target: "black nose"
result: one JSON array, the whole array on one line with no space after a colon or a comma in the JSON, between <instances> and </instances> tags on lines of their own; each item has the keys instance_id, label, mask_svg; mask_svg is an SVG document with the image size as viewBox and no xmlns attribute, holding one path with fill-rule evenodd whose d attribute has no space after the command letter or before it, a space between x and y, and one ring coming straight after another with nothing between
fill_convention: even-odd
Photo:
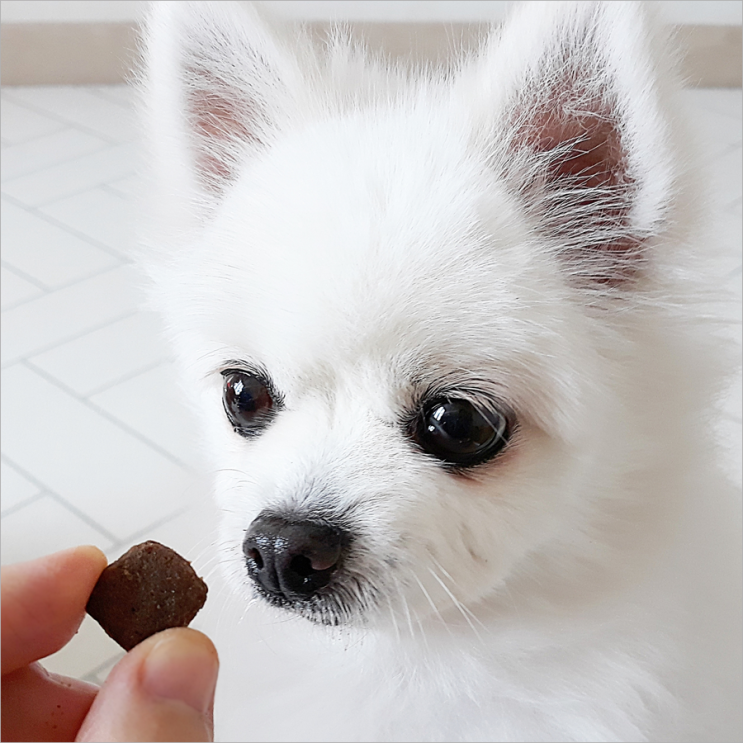
<instances>
[{"instance_id":1,"label":"black nose","mask_svg":"<svg viewBox=\"0 0 743 743\"><path fill-rule=\"evenodd\" d=\"M342 531L328 525L309 521L291 521L280 516L260 514L253 522L247 532L243 544L249 574L265 591L274 596L291 600L306 599L329 582L338 565L342 549Z\"/></svg>"}]
</instances>

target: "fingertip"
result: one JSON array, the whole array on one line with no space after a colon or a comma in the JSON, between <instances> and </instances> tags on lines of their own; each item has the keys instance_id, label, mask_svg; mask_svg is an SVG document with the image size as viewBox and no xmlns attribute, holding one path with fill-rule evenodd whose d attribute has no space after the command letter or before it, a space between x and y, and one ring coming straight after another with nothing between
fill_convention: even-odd
<instances>
[{"instance_id":1,"label":"fingertip","mask_svg":"<svg viewBox=\"0 0 743 743\"><path fill-rule=\"evenodd\" d=\"M176 636L180 642L185 642L191 645L198 646L211 653L217 663L219 663L218 651L212 640L204 633L192 627L177 627L165 630L153 636L161 639Z\"/></svg>"},{"instance_id":2,"label":"fingertip","mask_svg":"<svg viewBox=\"0 0 743 743\"><path fill-rule=\"evenodd\" d=\"M213 643L205 634L191 628L174 628L162 632L150 638L150 644L142 650L148 654L142 665L141 680L143 690L154 697L177 700L185 703L203 715L209 710L213 702L219 666L218 654Z\"/></svg>"},{"instance_id":3,"label":"fingertip","mask_svg":"<svg viewBox=\"0 0 743 743\"><path fill-rule=\"evenodd\" d=\"M99 547L92 545L82 545L71 548L71 552L77 553L79 557L93 564L100 565L102 570L109 563L105 554Z\"/></svg>"},{"instance_id":4,"label":"fingertip","mask_svg":"<svg viewBox=\"0 0 743 743\"><path fill-rule=\"evenodd\" d=\"M78 545L26 561L10 564L3 567L12 569L24 567L29 570L37 567L46 568L52 567L56 569L71 562L97 566L102 570L107 564L107 558L101 549L93 545Z\"/></svg>"},{"instance_id":5,"label":"fingertip","mask_svg":"<svg viewBox=\"0 0 743 743\"><path fill-rule=\"evenodd\" d=\"M73 563L96 569L100 572L105 568L108 563L106 556L101 549L93 545L78 545L49 555L40 559L45 560L52 560L59 565L63 565L69 563Z\"/></svg>"},{"instance_id":6,"label":"fingertip","mask_svg":"<svg viewBox=\"0 0 743 743\"><path fill-rule=\"evenodd\" d=\"M106 556L98 547L91 545L82 545L58 552L41 559L40 566L46 575L46 580L58 580L64 582L69 586L75 586L83 601L84 606L93 587L108 563Z\"/></svg>"},{"instance_id":7,"label":"fingertip","mask_svg":"<svg viewBox=\"0 0 743 743\"><path fill-rule=\"evenodd\" d=\"M199 631L187 628L173 628L153 635L133 648L114 668L98 694L79 736L78 740L179 740L200 741L213 740L213 703L219 664L216 648L210 639Z\"/></svg>"},{"instance_id":8,"label":"fingertip","mask_svg":"<svg viewBox=\"0 0 743 743\"><path fill-rule=\"evenodd\" d=\"M84 617L86 603L95 584L107 563L105 555L95 546L85 545L64 550L31 561L4 566L2 570L2 599L3 603L2 622L3 644L2 661L3 673L8 672L53 653L67 643L77 630Z\"/></svg>"}]
</instances>

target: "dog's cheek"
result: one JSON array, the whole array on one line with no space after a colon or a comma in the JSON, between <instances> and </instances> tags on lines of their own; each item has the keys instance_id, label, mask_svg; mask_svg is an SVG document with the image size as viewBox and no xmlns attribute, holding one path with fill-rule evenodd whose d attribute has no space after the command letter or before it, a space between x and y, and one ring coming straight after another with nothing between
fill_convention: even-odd
<instances>
[{"instance_id":1,"label":"dog's cheek","mask_svg":"<svg viewBox=\"0 0 743 743\"><path fill-rule=\"evenodd\" d=\"M504 581L544 544L570 529L571 519L586 505L579 496L589 475L580 464L585 459L585 452L534 427L526 427L517 451L469 476L454 475L442 471L432 475L425 487L417 486L420 496L411 502L396 527L401 535L400 548L404 554L401 566L409 606L424 614L457 610L457 602L469 606L502 590Z\"/></svg>"}]
</instances>

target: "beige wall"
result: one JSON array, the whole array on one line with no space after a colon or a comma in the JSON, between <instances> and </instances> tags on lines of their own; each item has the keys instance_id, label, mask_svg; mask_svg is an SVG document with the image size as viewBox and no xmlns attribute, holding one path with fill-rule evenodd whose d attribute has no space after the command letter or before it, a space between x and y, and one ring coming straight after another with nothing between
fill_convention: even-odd
<instances>
[{"instance_id":1,"label":"beige wall","mask_svg":"<svg viewBox=\"0 0 743 743\"><path fill-rule=\"evenodd\" d=\"M146 4L132 0L51 0L1 0L2 26L0 30L0 82L5 85L110 83L123 81L134 63L137 41L136 21ZM412 52L421 58L435 58L448 48L447 40L453 36L473 43L484 30L486 21L497 21L505 15L508 2L465 0L415 0L409 3L403 0L347 2L311 0L285 0L270 3L286 15L315 22L317 28L322 29L330 16L358 22L352 24L365 34L372 44L384 48L394 56ZM659 2L667 20L675 18L684 59L683 74L689 86L714 87L740 87L743 74L740 19L743 4L737 0L705 0L701 2Z\"/></svg>"}]
</instances>

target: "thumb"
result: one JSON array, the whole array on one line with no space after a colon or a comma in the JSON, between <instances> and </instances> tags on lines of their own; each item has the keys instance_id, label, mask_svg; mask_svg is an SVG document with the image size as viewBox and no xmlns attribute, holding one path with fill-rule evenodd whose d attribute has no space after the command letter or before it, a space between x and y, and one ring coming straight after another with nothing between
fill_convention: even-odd
<instances>
[{"instance_id":1,"label":"thumb","mask_svg":"<svg viewBox=\"0 0 743 743\"><path fill-rule=\"evenodd\" d=\"M99 692L78 734L77 741L211 741L213 737L213 703L219 662L216 650L209 638L196 630L177 628L158 633L133 648L115 667Z\"/></svg>"}]
</instances>

